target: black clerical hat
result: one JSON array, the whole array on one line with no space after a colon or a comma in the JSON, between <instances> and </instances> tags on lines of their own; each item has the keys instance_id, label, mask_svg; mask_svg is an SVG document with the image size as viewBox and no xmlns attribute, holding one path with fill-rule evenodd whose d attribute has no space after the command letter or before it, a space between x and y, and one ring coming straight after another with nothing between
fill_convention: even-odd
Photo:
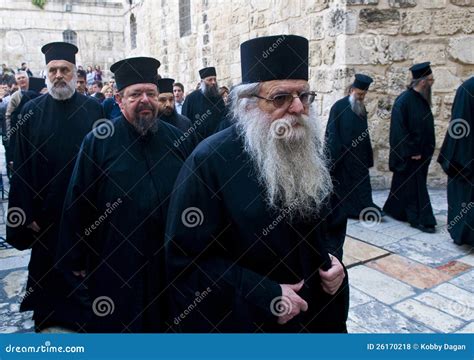
<instances>
[{"instance_id":1,"label":"black clerical hat","mask_svg":"<svg viewBox=\"0 0 474 360\"><path fill-rule=\"evenodd\" d=\"M44 88L46 87L45 80L44 78L34 77L30 77L29 80L29 86L28 90L32 90L38 92L39 92Z\"/></svg>"},{"instance_id":2,"label":"black clerical hat","mask_svg":"<svg viewBox=\"0 0 474 360\"><path fill-rule=\"evenodd\" d=\"M416 64L409 68L412 73L413 79L418 79L429 75L433 73L430 67L430 62L425 62L423 63Z\"/></svg>"},{"instance_id":3,"label":"black clerical hat","mask_svg":"<svg viewBox=\"0 0 474 360\"><path fill-rule=\"evenodd\" d=\"M353 85L353 87L358 89L366 91L369 87L373 80L372 78L366 75L360 74L355 74L355 79Z\"/></svg>"},{"instance_id":4,"label":"black clerical hat","mask_svg":"<svg viewBox=\"0 0 474 360\"><path fill-rule=\"evenodd\" d=\"M41 48L42 53L46 55L45 56L46 64L53 60L64 60L69 62L75 65L75 55L78 51L78 48L74 45L69 43L63 42L53 42L45 45Z\"/></svg>"},{"instance_id":5,"label":"black clerical hat","mask_svg":"<svg viewBox=\"0 0 474 360\"><path fill-rule=\"evenodd\" d=\"M142 83L149 83L157 85L158 79L157 69L159 68L160 62L156 59L149 57L135 57L121 60L113 64L109 69L114 73L118 92L119 91L130 85Z\"/></svg>"},{"instance_id":6,"label":"black clerical hat","mask_svg":"<svg viewBox=\"0 0 474 360\"><path fill-rule=\"evenodd\" d=\"M158 88L160 93L173 93L173 85L175 81L174 79L168 78L163 78L158 80Z\"/></svg>"},{"instance_id":7,"label":"black clerical hat","mask_svg":"<svg viewBox=\"0 0 474 360\"><path fill-rule=\"evenodd\" d=\"M200 77L201 79L205 79L207 77L212 76L216 76L216 71L215 67L207 67L200 70L199 71Z\"/></svg>"},{"instance_id":8,"label":"black clerical hat","mask_svg":"<svg viewBox=\"0 0 474 360\"><path fill-rule=\"evenodd\" d=\"M301 80L308 80L308 64L309 44L307 39L303 37L292 35L280 35L276 36L261 37L249 40L241 44L240 50L241 54L242 83L248 83L275 80L296 79Z\"/></svg>"}]
</instances>

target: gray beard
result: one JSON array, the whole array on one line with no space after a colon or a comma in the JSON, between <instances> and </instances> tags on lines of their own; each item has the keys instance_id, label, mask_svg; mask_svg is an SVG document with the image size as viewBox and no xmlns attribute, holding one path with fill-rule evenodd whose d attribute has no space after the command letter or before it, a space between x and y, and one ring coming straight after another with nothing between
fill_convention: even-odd
<instances>
[{"instance_id":1,"label":"gray beard","mask_svg":"<svg viewBox=\"0 0 474 360\"><path fill-rule=\"evenodd\" d=\"M215 86L208 86L206 83L202 82L201 81L200 89L204 96L209 97L218 97L219 95L218 87L217 83Z\"/></svg>"},{"instance_id":2,"label":"gray beard","mask_svg":"<svg viewBox=\"0 0 474 360\"><path fill-rule=\"evenodd\" d=\"M284 208L291 217L307 218L317 213L332 190L332 182L327 166L327 159L324 153L321 132L316 118L311 111L310 116L288 116L271 122L267 114L263 112L257 107L246 111L243 105L237 119L237 128L244 141L244 148L253 162L259 182L266 190L266 202L270 208L280 210ZM290 125L296 123L300 124L296 129Z\"/></svg>"},{"instance_id":3,"label":"gray beard","mask_svg":"<svg viewBox=\"0 0 474 360\"><path fill-rule=\"evenodd\" d=\"M356 100L351 94L349 97L349 101L351 105L351 108L354 113L360 117L366 117L367 115L367 113L365 105L362 101Z\"/></svg>"},{"instance_id":4,"label":"gray beard","mask_svg":"<svg viewBox=\"0 0 474 360\"><path fill-rule=\"evenodd\" d=\"M158 121L159 121L158 117L154 117L151 121L149 118L142 116L138 116L134 122L133 121L133 125L137 132L142 136L144 136L148 134L148 133L153 134L157 132L158 128Z\"/></svg>"},{"instance_id":5,"label":"gray beard","mask_svg":"<svg viewBox=\"0 0 474 360\"><path fill-rule=\"evenodd\" d=\"M48 92L55 100L63 101L71 98L76 90L77 77L75 76L71 79L72 80L68 82L67 81L65 86L58 87L54 86L52 82L47 78L45 79Z\"/></svg>"}]
</instances>

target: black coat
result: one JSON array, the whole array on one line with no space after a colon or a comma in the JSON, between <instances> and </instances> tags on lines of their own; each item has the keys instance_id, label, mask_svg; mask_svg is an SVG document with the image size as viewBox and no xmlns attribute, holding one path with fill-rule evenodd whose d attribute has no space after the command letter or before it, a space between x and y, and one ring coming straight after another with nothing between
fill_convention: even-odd
<instances>
[{"instance_id":1,"label":"black coat","mask_svg":"<svg viewBox=\"0 0 474 360\"><path fill-rule=\"evenodd\" d=\"M184 102L181 114L190 119L193 124L194 131L198 136L198 140L201 141L219 130L220 123L226 114L226 108L223 100L221 96L213 98L207 97L199 90L196 90L187 96Z\"/></svg>"},{"instance_id":2,"label":"black coat","mask_svg":"<svg viewBox=\"0 0 474 360\"><path fill-rule=\"evenodd\" d=\"M435 147L434 121L430 106L423 96L413 89L409 89L402 93L396 100L392 108L390 131L390 144L389 167L393 174L390 192L383 209L390 216L401 221L407 221L413 225L435 226L436 224L427 188L427 177L429 166ZM421 160L412 160L411 156L421 155Z\"/></svg>"},{"instance_id":3,"label":"black coat","mask_svg":"<svg viewBox=\"0 0 474 360\"><path fill-rule=\"evenodd\" d=\"M359 116L352 111L348 95L335 103L331 109L326 130L326 143L331 163L331 173L333 180L335 197L334 204L342 208L347 216L358 218L363 209L376 207L372 199L372 190L370 182L369 168L373 166L373 154L367 120L367 116Z\"/></svg>"},{"instance_id":4,"label":"black coat","mask_svg":"<svg viewBox=\"0 0 474 360\"><path fill-rule=\"evenodd\" d=\"M166 312L164 249L164 234L169 200L175 179L182 165L192 149L187 147L187 142L179 142L182 132L161 120L156 134L140 136L129 122L122 116L103 126L87 136L82 145L70 182L65 202L61 230L61 240L58 253L59 265L66 275L72 271L86 269L87 276L81 285L87 287L90 306L86 308L87 304L71 309L86 325L85 330L91 332L156 332L165 330ZM98 306L101 299L115 308L112 313L102 316ZM101 138L100 133L106 134L112 128L112 136Z\"/></svg>"},{"instance_id":5,"label":"black coat","mask_svg":"<svg viewBox=\"0 0 474 360\"><path fill-rule=\"evenodd\" d=\"M184 165L176 182L169 210L167 229L166 256L171 293L172 315L171 320L174 330L188 332L252 332L256 331L273 332L344 332L348 306L348 289L346 281L336 296L328 295L321 289L318 267L328 265L327 255L329 248L325 238L326 226L323 216L306 221L295 219L291 221L284 211L270 211L263 200L264 190L258 182L251 160L243 150L243 142L237 135L235 126L231 126L200 143ZM279 325L271 307L282 294L280 284L294 284L303 279L306 283L300 294L309 304L308 312L300 314L285 325Z\"/></svg>"},{"instance_id":6,"label":"black coat","mask_svg":"<svg viewBox=\"0 0 474 360\"><path fill-rule=\"evenodd\" d=\"M464 243L474 245L474 189L473 191L474 178L474 77L471 77L458 88L453 104L452 109L451 122L442 146L438 160L443 169L448 176L448 230L455 243L460 245Z\"/></svg>"},{"instance_id":7,"label":"black coat","mask_svg":"<svg viewBox=\"0 0 474 360\"><path fill-rule=\"evenodd\" d=\"M83 138L92 128L95 121L103 117L100 104L76 92L70 99L63 101L54 100L49 94L42 95L26 103L21 112L21 122L16 125L17 132L12 135L17 137L14 158L14 168L9 199L9 214L19 213L22 221L8 224L7 229L7 241L18 249L32 248L27 287L29 294L21 304L21 311L34 310L34 319L40 322L46 318L50 321L63 322L74 322L67 312L65 296L66 286L58 272L54 269L61 212L68 184L76 156ZM38 235L25 227L35 220L42 229Z\"/></svg>"}]
</instances>

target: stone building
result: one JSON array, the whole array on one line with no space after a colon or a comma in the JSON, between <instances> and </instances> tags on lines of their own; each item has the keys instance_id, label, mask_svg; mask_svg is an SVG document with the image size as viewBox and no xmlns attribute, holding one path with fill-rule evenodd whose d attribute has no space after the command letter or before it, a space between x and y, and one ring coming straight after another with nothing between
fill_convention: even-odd
<instances>
[{"instance_id":1,"label":"stone building","mask_svg":"<svg viewBox=\"0 0 474 360\"><path fill-rule=\"evenodd\" d=\"M54 41L66 41L71 42L78 46L77 64L88 65L99 65L103 69L108 69L112 63L123 57L124 53L123 36L123 17L124 9L122 0L47 0L43 9L33 5L32 0L0 0L0 62L7 64L16 70L25 61L36 76L44 69L44 56L40 50L42 45Z\"/></svg>"},{"instance_id":2,"label":"stone building","mask_svg":"<svg viewBox=\"0 0 474 360\"><path fill-rule=\"evenodd\" d=\"M258 36L290 33L305 36L310 40L310 85L318 94L316 105L320 120L325 124L331 105L344 94L355 72L364 72L376 79L367 97L372 142L375 150L375 166L372 170L373 184L379 188L389 187L391 174L388 170L388 138L391 107L396 96L403 91L409 80L409 68L414 62L431 61L435 78L433 111L435 115L437 146L439 148L445 135L455 91L462 81L474 74L474 0L47 0L44 11L33 5L31 0L0 0L0 61L18 66L22 60L28 62L32 71L39 71L43 66L43 58L38 48L46 42L65 39L75 40L80 49L78 64L98 64L105 70L116 60L125 56L151 55L161 60L160 75L174 78L185 84L186 91L193 89L199 80L198 69L210 65L217 66L219 84L229 86L240 82L239 46L243 41ZM446 178L434 160L429 173L429 185L438 186L446 184Z\"/></svg>"},{"instance_id":3,"label":"stone building","mask_svg":"<svg viewBox=\"0 0 474 360\"><path fill-rule=\"evenodd\" d=\"M229 86L240 82L239 46L243 41L258 36L290 33L305 36L310 40L310 84L318 93L316 104L321 121L326 122L330 106L343 95L355 72L365 72L375 79L367 98L371 133L376 162L372 172L374 186L384 188L390 185L391 174L388 169L388 138L391 106L395 98L409 82L409 68L414 62L431 61L435 78L433 111L435 115L437 147L440 147L446 131L455 90L463 81L474 74L474 1L469 0L175 0L133 0L125 4L125 42L127 54L148 54L157 57L162 63L159 74L172 77L184 83L188 92L198 81L198 69L209 64L217 67L219 84ZM432 187L446 184L446 178L437 163L433 161L430 171L429 182Z\"/></svg>"}]
</instances>

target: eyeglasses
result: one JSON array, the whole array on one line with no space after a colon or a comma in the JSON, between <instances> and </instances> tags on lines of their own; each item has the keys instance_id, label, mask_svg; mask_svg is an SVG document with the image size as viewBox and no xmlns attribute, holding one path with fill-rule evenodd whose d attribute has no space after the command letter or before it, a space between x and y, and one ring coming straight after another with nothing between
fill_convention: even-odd
<instances>
[{"instance_id":1,"label":"eyeglasses","mask_svg":"<svg viewBox=\"0 0 474 360\"><path fill-rule=\"evenodd\" d=\"M285 106L289 107L295 98L299 98L304 107L309 106L315 99L316 93L311 91L309 92L303 92L298 95L288 94L284 94L286 93L276 95L271 98L267 98L257 95L252 96L274 103L273 104L276 108L280 108Z\"/></svg>"}]
</instances>

